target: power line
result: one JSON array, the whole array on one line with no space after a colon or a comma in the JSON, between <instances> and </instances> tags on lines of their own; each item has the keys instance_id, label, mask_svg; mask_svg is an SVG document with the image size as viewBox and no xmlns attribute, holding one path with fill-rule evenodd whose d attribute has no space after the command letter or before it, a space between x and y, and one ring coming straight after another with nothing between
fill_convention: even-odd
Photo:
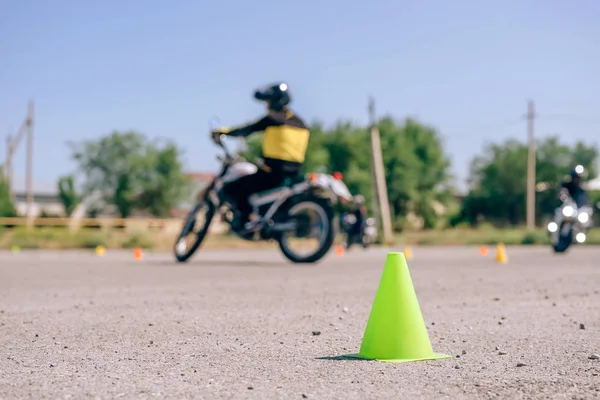
<instances>
[{"instance_id":1,"label":"power line","mask_svg":"<svg viewBox=\"0 0 600 400\"><path fill-rule=\"evenodd\" d=\"M518 119L513 119L498 123L494 124L484 125L479 128L470 129L460 132L462 134L466 134L463 132L468 131L472 133L465 136L470 137L474 136L477 137L483 133L487 133L496 132L512 127L523 124L523 118ZM443 134L446 136L449 136L448 132ZM460 133L455 131L455 134Z\"/></svg>"},{"instance_id":2,"label":"power line","mask_svg":"<svg viewBox=\"0 0 600 400\"><path fill-rule=\"evenodd\" d=\"M541 114L539 117L544 120L577 120L577 122L581 122L595 124L600 124L600 118L575 114L567 113L552 113L548 114Z\"/></svg>"}]
</instances>

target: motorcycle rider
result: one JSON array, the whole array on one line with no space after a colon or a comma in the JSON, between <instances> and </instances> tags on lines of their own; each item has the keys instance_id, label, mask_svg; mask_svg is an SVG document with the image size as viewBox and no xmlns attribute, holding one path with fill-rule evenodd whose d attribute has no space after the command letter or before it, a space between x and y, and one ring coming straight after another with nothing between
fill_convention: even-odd
<instances>
[{"instance_id":1,"label":"motorcycle rider","mask_svg":"<svg viewBox=\"0 0 600 400\"><path fill-rule=\"evenodd\" d=\"M584 169L580 164L573 169L565 180L561 184L561 199L564 194L568 194L573 200L576 204L578 208L588 204L589 201L586 190L582 187L583 182L582 181L583 177Z\"/></svg>"},{"instance_id":2,"label":"motorcycle rider","mask_svg":"<svg viewBox=\"0 0 600 400\"><path fill-rule=\"evenodd\" d=\"M255 174L245 176L227 185L224 189L227 196L234 201L241 215L240 219L233 222L235 230L243 228L245 232L251 231L259 221L249 221L252 208L248 201L248 197L254 193L261 192L275 188L283 184L286 179L297 177L300 173L306 154L310 133L302 118L290 110L291 96L287 83L282 82L270 85L261 90L257 90L254 94L255 99L266 103L268 111L266 115L253 123L230 130L224 129L212 132L213 140L218 141L222 134L234 137L246 137L255 132L264 131L262 147L262 157L264 163Z\"/></svg>"}]
</instances>

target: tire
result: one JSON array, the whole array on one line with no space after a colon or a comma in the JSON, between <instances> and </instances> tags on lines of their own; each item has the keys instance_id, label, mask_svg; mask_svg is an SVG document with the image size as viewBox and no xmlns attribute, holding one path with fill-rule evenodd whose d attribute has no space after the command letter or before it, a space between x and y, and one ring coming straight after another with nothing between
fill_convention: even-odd
<instances>
[{"instance_id":1,"label":"tire","mask_svg":"<svg viewBox=\"0 0 600 400\"><path fill-rule=\"evenodd\" d=\"M344 246L346 250L349 250L352 246L354 244L350 235L346 235L346 240L345 238Z\"/></svg>"},{"instance_id":2,"label":"tire","mask_svg":"<svg viewBox=\"0 0 600 400\"><path fill-rule=\"evenodd\" d=\"M363 249L367 249L368 248L370 243L363 237L362 242L361 240Z\"/></svg>"},{"instance_id":3,"label":"tire","mask_svg":"<svg viewBox=\"0 0 600 400\"><path fill-rule=\"evenodd\" d=\"M553 249L555 253L563 253L571 246L572 240L572 230L570 230L568 235L566 237L559 234L558 244L557 242L554 246L553 244ZM559 229L559 233L562 229L562 223Z\"/></svg>"},{"instance_id":4,"label":"tire","mask_svg":"<svg viewBox=\"0 0 600 400\"><path fill-rule=\"evenodd\" d=\"M296 208L309 207L315 209L321 216L328 225L326 235L321 246L314 254L304 257L298 256L289 249L285 240L285 235L280 235L278 238L278 242L280 249L285 257L294 263L315 263L324 257L330 250L335 240L334 217L334 210L328 202L319 198L307 198L292 205L288 211L289 212L293 213Z\"/></svg>"},{"instance_id":5,"label":"tire","mask_svg":"<svg viewBox=\"0 0 600 400\"><path fill-rule=\"evenodd\" d=\"M204 239L207 233L215 213L215 207L212 202L201 202L196 205L193 210L191 210L187 217L183 227L174 245L173 252L177 261L180 262L186 262L196 251L200 246ZM197 234L193 244L185 254L180 254L177 250L179 241L186 236L193 227L193 223L190 227L190 225L194 220L195 215L202 206L206 206L207 210L205 216L205 221L204 226Z\"/></svg>"}]
</instances>

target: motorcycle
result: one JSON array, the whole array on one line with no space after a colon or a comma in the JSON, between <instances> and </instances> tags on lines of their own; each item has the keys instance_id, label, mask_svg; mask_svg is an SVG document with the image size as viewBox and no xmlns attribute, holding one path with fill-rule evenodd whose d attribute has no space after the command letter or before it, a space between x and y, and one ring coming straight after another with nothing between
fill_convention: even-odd
<instances>
[{"instance_id":1,"label":"motorcycle","mask_svg":"<svg viewBox=\"0 0 600 400\"><path fill-rule=\"evenodd\" d=\"M587 238L587 232L592 226L593 207L586 205L579 208L575 202L569 195L564 195L562 198L563 203L560 207L556 209L553 221L548 224L547 229L549 233L554 252L559 253L565 252L574 242L580 244L584 243Z\"/></svg>"},{"instance_id":2,"label":"motorcycle","mask_svg":"<svg viewBox=\"0 0 600 400\"><path fill-rule=\"evenodd\" d=\"M345 236L344 241L346 249L348 249L354 244L361 244L363 248L366 248L375 241L377 233L375 225L375 219L371 217L368 218L363 222L358 234L354 233L354 226L357 222L356 216L350 213L347 213L343 215L342 214L341 223L343 235Z\"/></svg>"},{"instance_id":3,"label":"motorcycle","mask_svg":"<svg viewBox=\"0 0 600 400\"><path fill-rule=\"evenodd\" d=\"M277 241L280 249L286 258L295 263L313 263L325 256L333 244L335 239L334 218L334 205L339 200L350 202L354 198L343 181L327 174L319 173L311 173L293 180L287 180L280 187L260 193L253 194L248 199L253 209L253 213L259 215L259 222L249 233L234 223L241 216L235 206L235 200L228 199L223 190L226 185L244 176L255 173L261 165L248 162L242 158L229 152L222 137L214 142L221 148L224 154L216 157L222 164L220 171L209 185L198 194L196 204L188 215L174 246L174 255L178 262L186 262L201 245L217 212L221 215L222 220L231 227L231 231L244 240L253 241ZM292 249L291 235L296 234L299 238L303 238L312 232L314 227L320 228L319 245L315 251L306 255L301 255ZM317 222L312 224L310 218L300 214L311 210L316 216ZM204 222L197 224L197 217L199 213L204 215ZM190 233L193 239L189 247L185 239Z\"/></svg>"}]
</instances>

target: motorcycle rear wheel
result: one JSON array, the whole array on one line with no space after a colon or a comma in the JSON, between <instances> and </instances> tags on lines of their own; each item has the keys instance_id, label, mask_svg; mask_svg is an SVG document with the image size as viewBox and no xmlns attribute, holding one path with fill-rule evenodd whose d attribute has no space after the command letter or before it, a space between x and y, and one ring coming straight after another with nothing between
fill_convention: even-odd
<instances>
[{"instance_id":1,"label":"motorcycle rear wheel","mask_svg":"<svg viewBox=\"0 0 600 400\"><path fill-rule=\"evenodd\" d=\"M324 200L312 197L301 201L293 205L288 212L292 219L301 209L310 209L316 212L325 231L322 235L319 248L313 253L307 256L302 256L295 253L290 247L288 232L281 234L278 239L278 243L281 251L286 258L294 263L315 263L324 257L332 247L335 238L334 219L334 211L330 204Z\"/></svg>"}]
</instances>

